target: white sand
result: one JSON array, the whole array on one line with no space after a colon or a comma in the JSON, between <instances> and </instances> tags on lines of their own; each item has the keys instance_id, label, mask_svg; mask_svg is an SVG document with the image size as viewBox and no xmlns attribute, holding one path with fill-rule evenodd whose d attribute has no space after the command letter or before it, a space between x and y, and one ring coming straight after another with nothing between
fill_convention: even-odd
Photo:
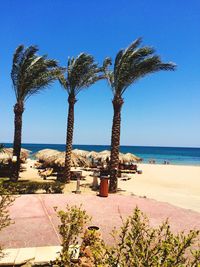
<instances>
[{"instance_id":1,"label":"white sand","mask_svg":"<svg viewBox=\"0 0 200 267\"><path fill-rule=\"evenodd\" d=\"M135 195L144 196L160 201L167 202L177 206L185 208L194 210L200 212L200 167L192 166L163 165L147 164L141 164L137 167L144 172L141 174L131 175L131 179L127 181L122 181L122 179L119 179L119 187L127 192L135 194Z\"/></svg>"},{"instance_id":2,"label":"white sand","mask_svg":"<svg viewBox=\"0 0 200 267\"><path fill-rule=\"evenodd\" d=\"M188 209L191 209L200 212L200 167L192 166L163 165L162 165L152 164L139 164L137 168L143 170L143 174L125 175L131 177L131 179L124 181L121 179L119 179L119 188L122 189L121 194L134 194L138 196L145 196L156 200L170 203L174 205ZM39 181L42 181L42 179L38 174L37 170L30 167L34 165L35 161L28 159L27 163L24 166L26 167L26 171L20 174L20 180L23 179ZM86 177L86 181L81 181L82 186L81 189L82 193L86 193L90 192L94 194L97 194L88 187L92 182L93 178L88 175L92 172L82 172ZM67 184L65 189L65 193L68 193L76 189L76 182L74 181L69 184ZM54 179L57 177L49 177L48 180Z\"/></svg>"}]
</instances>

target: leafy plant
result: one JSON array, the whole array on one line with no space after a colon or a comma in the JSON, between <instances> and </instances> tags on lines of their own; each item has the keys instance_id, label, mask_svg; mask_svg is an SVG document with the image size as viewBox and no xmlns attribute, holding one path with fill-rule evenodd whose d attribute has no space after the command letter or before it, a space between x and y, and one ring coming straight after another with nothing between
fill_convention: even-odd
<instances>
[{"instance_id":1,"label":"leafy plant","mask_svg":"<svg viewBox=\"0 0 200 267\"><path fill-rule=\"evenodd\" d=\"M37 193L38 190L42 190L46 193L62 193L62 192L64 185L63 183L57 182L31 182L27 181L21 182L23 181L12 183L14 182L7 181L3 181L2 185L4 189L5 189L11 194L32 194Z\"/></svg>"},{"instance_id":2,"label":"leafy plant","mask_svg":"<svg viewBox=\"0 0 200 267\"><path fill-rule=\"evenodd\" d=\"M170 226L167 220L158 227L154 228L150 226L148 218L136 207L131 216L124 220L122 218L122 226L119 230L114 229L112 233L115 245L111 246L107 246L96 231L86 231L82 237L79 262L77 264L70 261L69 247L72 243L75 247L78 243L78 239L83 232L85 224L87 223L89 218L85 210L75 206L71 207L67 206L67 211L59 211L58 215L61 221L61 225L59 227L60 234L62 238L62 243L63 247L60 259L56 262L60 266L84 266L107 267L192 267L200 267L200 247L198 243L199 237L199 231L195 230L191 230L188 234L181 232L177 234L172 233Z\"/></svg>"},{"instance_id":3,"label":"leafy plant","mask_svg":"<svg viewBox=\"0 0 200 267\"><path fill-rule=\"evenodd\" d=\"M66 211L58 211L58 217L60 218L61 224L60 226L59 224L59 232L62 238L62 251L60 256L60 260L59 262L61 266L72 266L74 265L70 260L69 246L72 245L76 246L78 243L78 237L83 233L84 227L86 224L90 219L90 218L86 213L86 211L81 209L81 205L80 207L75 206L69 207L67 204ZM57 208L54 209L57 210Z\"/></svg>"},{"instance_id":4,"label":"leafy plant","mask_svg":"<svg viewBox=\"0 0 200 267\"><path fill-rule=\"evenodd\" d=\"M166 221L157 228L150 227L148 218L137 208L135 208L133 215L129 216L123 223L122 227L118 232L114 231L113 234L116 244L108 250L108 260L109 266L119 266L123 267L127 266L136 267L145 266L166 267L199 266L200 262L200 250L198 249L192 251L193 246L197 245L199 235L199 231L191 230L187 235L183 232L177 234L173 234L170 228L168 221Z\"/></svg>"}]
</instances>

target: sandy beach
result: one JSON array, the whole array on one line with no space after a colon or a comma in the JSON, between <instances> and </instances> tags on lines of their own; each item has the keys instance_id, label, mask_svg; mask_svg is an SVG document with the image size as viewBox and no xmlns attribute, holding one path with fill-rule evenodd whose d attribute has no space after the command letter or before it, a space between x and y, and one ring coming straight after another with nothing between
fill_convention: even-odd
<instances>
[{"instance_id":1,"label":"sandy beach","mask_svg":"<svg viewBox=\"0 0 200 267\"><path fill-rule=\"evenodd\" d=\"M140 164L138 169L140 169L144 172L141 175L137 174L132 176L131 180L124 181L120 179L119 182L119 187L127 192L132 193L138 196L145 196L154 199L158 201L167 202L176 206L197 211L200 212L200 167L194 166L163 165L151 164Z\"/></svg>"},{"instance_id":2,"label":"sandy beach","mask_svg":"<svg viewBox=\"0 0 200 267\"><path fill-rule=\"evenodd\" d=\"M200 212L200 167L196 166L161 165L153 164L139 164L137 169L142 170L142 174L124 174L119 180L119 194L133 195L150 198L159 201L169 203L176 206ZM23 166L27 169L22 173L20 179L42 181L41 177L38 175L38 171L32 167L36 161L28 159L27 163ZM83 194L86 193L96 194L97 192L89 189L93 179L92 176L92 172L82 171L86 179L81 181L81 190ZM76 181L72 181L71 183L66 185L64 192L69 193L76 189ZM48 177L48 181L56 178L54 177Z\"/></svg>"}]
</instances>

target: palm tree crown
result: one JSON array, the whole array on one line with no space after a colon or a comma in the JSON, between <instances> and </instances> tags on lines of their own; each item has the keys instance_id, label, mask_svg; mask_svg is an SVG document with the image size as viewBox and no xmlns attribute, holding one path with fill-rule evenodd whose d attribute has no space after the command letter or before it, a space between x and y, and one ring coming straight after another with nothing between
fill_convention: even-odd
<instances>
[{"instance_id":1,"label":"palm tree crown","mask_svg":"<svg viewBox=\"0 0 200 267\"><path fill-rule=\"evenodd\" d=\"M17 102L23 102L27 100L30 96L37 93L42 89L50 85L62 72L62 68L58 67L56 60L47 59L47 55L41 56L36 55L38 48L35 46L31 46L27 48L20 44L17 48L13 57L13 63L12 67L11 76L16 97Z\"/></svg>"},{"instance_id":2,"label":"palm tree crown","mask_svg":"<svg viewBox=\"0 0 200 267\"><path fill-rule=\"evenodd\" d=\"M149 74L162 70L175 70L176 65L170 62L168 63L163 63L159 56L155 55L155 50L152 48L147 46L141 47L140 46L142 39L138 38L127 48L119 51L116 56L113 70L105 69L105 75L112 89L114 95L121 97L129 86L141 78ZM104 62L105 66L111 64L111 61L108 57Z\"/></svg>"},{"instance_id":3,"label":"palm tree crown","mask_svg":"<svg viewBox=\"0 0 200 267\"><path fill-rule=\"evenodd\" d=\"M63 76L65 75L61 75L59 80L60 80L61 85L66 89L70 97L71 96L76 97L76 96L81 90L86 88L90 86L100 79L101 78L99 75L100 69L96 63L95 62L93 56L90 55L85 53L81 53L80 55L75 58L73 57L68 59L67 67L66 72L66 77Z\"/></svg>"}]
</instances>

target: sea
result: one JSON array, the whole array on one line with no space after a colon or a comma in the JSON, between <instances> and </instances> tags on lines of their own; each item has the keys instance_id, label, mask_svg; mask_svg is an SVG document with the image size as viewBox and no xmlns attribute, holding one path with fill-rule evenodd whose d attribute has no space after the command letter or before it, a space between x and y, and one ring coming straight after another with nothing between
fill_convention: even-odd
<instances>
[{"instance_id":1,"label":"sea","mask_svg":"<svg viewBox=\"0 0 200 267\"><path fill-rule=\"evenodd\" d=\"M170 147L164 147L142 146L121 146L119 150L123 153L132 153L142 158L144 163L148 163L150 160L154 160L158 164L162 164L168 160L169 164L180 165L191 165L200 166L200 148ZM35 153L40 150L48 148L51 149L55 149L61 151L65 151L65 144L28 144L23 143L22 147L31 151L30 157L34 158ZM103 145L73 145L74 150L75 148L90 151L95 151L99 152L105 150L109 150L111 146ZM8 147L12 147L12 143L6 143L5 146Z\"/></svg>"}]
</instances>

